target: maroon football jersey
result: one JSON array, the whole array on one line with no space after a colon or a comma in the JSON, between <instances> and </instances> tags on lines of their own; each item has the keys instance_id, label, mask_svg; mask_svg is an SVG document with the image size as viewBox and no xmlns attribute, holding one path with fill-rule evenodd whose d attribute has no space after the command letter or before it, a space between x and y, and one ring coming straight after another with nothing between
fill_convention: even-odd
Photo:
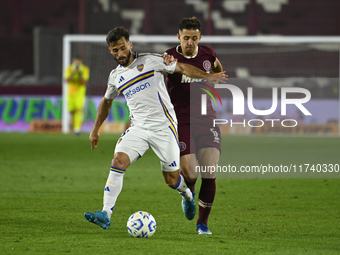
<instances>
[{"instance_id":1,"label":"maroon football jersey","mask_svg":"<svg viewBox=\"0 0 340 255\"><path fill-rule=\"evenodd\" d=\"M205 93L201 88L208 90L204 85L206 82L200 79L193 79L179 73L168 74L168 91L178 119L179 123L190 123L190 118L196 122L204 122L216 118L216 114L212 106L209 94L207 97L207 115L201 115L201 95ZM189 58L178 52L179 45L166 51L169 55L173 55L180 62L190 64L206 72L210 72L216 59L216 54L212 48L204 46L198 46L198 52L196 56Z\"/></svg>"}]
</instances>

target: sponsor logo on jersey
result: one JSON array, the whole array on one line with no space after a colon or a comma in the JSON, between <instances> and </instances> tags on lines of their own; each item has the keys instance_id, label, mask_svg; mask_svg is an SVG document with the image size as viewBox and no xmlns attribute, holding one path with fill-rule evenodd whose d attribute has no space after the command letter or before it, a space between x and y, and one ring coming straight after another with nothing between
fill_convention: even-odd
<instances>
[{"instance_id":1,"label":"sponsor logo on jersey","mask_svg":"<svg viewBox=\"0 0 340 255\"><path fill-rule=\"evenodd\" d=\"M144 68L144 64L140 64L138 65L137 66L137 70L140 72L142 72Z\"/></svg>"},{"instance_id":2,"label":"sponsor logo on jersey","mask_svg":"<svg viewBox=\"0 0 340 255\"><path fill-rule=\"evenodd\" d=\"M187 77L187 76L183 74L182 77L181 83L188 83L195 82L199 82L203 81L203 79L197 78L193 78Z\"/></svg>"},{"instance_id":3,"label":"sponsor logo on jersey","mask_svg":"<svg viewBox=\"0 0 340 255\"><path fill-rule=\"evenodd\" d=\"M125 80L123 76L121 76L119 82L119 83Z\"/></svg>"},{"instance_id":4,"label":"sponsor logo on jersey","mask_svg":"<svg viewBox=\"0 0 340 255\"><path fill-rule=\"evenodd\" d=\"M144 90L145 89L146 89L151 86L149 82L147 82L145 83L140 85L134 88L127 91L125 95L125 96L127 99L131 97L133 95L139 92Z\"/></svg>"}]
</instances>

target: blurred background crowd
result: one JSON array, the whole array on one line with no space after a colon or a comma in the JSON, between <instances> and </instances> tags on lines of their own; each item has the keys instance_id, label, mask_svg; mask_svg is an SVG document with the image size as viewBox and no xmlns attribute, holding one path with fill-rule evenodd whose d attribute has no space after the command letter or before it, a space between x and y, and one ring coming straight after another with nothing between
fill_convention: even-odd
<instances>
[{"instance_id":1,"label":"blurred background crowd","mask_svg":"<svg viewBox=\"0 0 340 255\"><path fill-rule=\"evenodd\" d=\"M176 35L178 28L178 23L184 17L196 16L201 20L203 35L226 35L235 36L272 35L333 36L340 35L340 1L336 0L200 0L145 0L141 1L129 0L17 0L9 1L0 0L0 86L51 85L60 86L62 74L62 35L67 34L105 34L114 27L122 25L130 29L131 34L166 35Z\"/></svg>"},{"instance_id":2,"label":"blurred background crowd","mask_svg":"<svg viewBox=\"0 0 340 255\"><path fill-rule=\"evenodd\" d=\"M0 95L8 97L0 99L0 130L13 130L13 122L21 120L26 124L35 118L60 120L61 114L60 97L62 93L63 71L63 36L67 34L104 35L115 26L124 26L130 30L131 35L171 35L175 37L178 32L178 23L185 17L196 16L202 22L202 35L239 36L318 36L324 38L340 35L340 0L334 0L154 0L56 0L0 0ZM264 107L271 101L272 87L278 84L272 79L283 78L280 86L291 86L304 87L311 91L312 98L323 101L313 101L310 105L320 112L307 122L322 124L333 123L332 132L337 132L339 116L338 102L339 96L339 44L315 44L305 44L272 46L229 44L216 44L212 45L230 78L236 78L243 82L237 84L244 92L248 86L257 87L253 97L266 100L258 100L258 104ZM89 66L91 73L87 86L94 89L88 89L89 95L103 96L109 71L116 66L103 41L100 49L94 44L79 45L74 47L70 60L76 54L82 55L85 64ZM50 106L44 115L45 103L19 100L12 95L48 95L57 96L56 101L47 101ZM146 50L161 53L168 48L176 46L172 43L159 45L155 44L135 44L133 50ZM92 119L94 113L88 114L89 110L96 112L89 99L90 104L86 105L85 118ZM324 133L329 132L329 128L321 127Z\"/></svg>"}]
</instances>

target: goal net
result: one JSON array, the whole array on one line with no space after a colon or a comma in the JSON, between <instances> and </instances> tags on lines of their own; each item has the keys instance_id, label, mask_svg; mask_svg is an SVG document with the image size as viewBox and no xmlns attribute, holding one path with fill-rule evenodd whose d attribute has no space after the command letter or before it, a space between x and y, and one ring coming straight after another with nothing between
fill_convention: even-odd
<instances>
[{"instance_id":1,"label":"goal net","mask_svg":"<svg viewBox=\"0 0 340 255\"><path fill-rule=\"evenodd\" d=\"M229 89L216 89L221 99L221 103L213 104L217 113L217 118L223 120L220 124L223 134L278 133L311 134L339 134L339 53L340 37L296 37L266 36L246 37L214 36L204 36L199 44L209 46L213 48L229 77L228 84L236 86L244 95L244 105L243 114L235 114L235 107L233 95ZM108 76L111 70L115 68L117 64L108 50L104 35L66 35L64 39L63 52L63 68L69 65L73 56L81 55L90 69L90 79L87 86L87 101L84 113L83 131L87 132L91 129L99 102L106 91ZM133 51L162 53L169 48L178 45L177 36L130 36L133 47ZM119 132L124 131L125 127L129 120L129 114L123 97L116 97L110 116L105 123L103 131ZM67 93L65 80L63 83L63 113L62 124L64 133L69 133L69 116L66 105ZM291 88L302 88L310 92L311 98L299 107L297 99L307 98L307 94L296 91ZM274 109L268 114L257 114L269 109ZM276 107L273 106L274 96L278 99ZM306 115L302 108L306 109L312 115ZM286 96L288 101L282 101L282 96ZM282 105L285 109L285 114L282 114ZM275 121L265 121L269 119L275 119ZM249 96L249 87L252 92Z\"/></svg>"}]
</instances>

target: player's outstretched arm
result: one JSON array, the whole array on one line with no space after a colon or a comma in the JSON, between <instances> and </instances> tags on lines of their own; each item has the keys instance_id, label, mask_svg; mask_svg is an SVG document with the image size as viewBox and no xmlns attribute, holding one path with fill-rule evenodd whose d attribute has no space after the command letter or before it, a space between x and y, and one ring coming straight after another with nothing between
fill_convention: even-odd
<instances>
[{"instance_id":1,"label":"player's outstretched arm","mask_svg":"<svg viewBox=\"0 0 340 255\"><path fill-rule=\"evenodd\" d=\"M162 56L164 60L164 64L168 65L173 62L177 62L178 60L176 58L175 59L173 55L170 55L166 53L163 53Z\"/></svg>"},{"instance_id":2,"label":"player's outstretched arm","mask_svg":"<svg viewBox=\"0 0 340 255\"><path fill-rule=\"evenodd\" d=\"M108 116L112 105L113 99L106 99L104 96L98 107L98 109L94 124L93 125L92 130L90 134L89 139L91 143L91 150L95 149L93 148L96 147L97 147L99 139L99 129L102 124Z\"/></svg>"},{"instance_id":3,"label":"player's outstretched arm","mask_svg":"<svg viewBox=\"0 0 340 255\"><path fill-rule=\"evenodd\" d=\"M212 74L204 72L204 71L194 66L188 64L177 62L175 72L184 74L189 77L194 78L201 78L205 79L212 78L225 78L228 76L225 74L225 70L224 72L212 73Z\"/></svg>"},{"instance_id":4,"label":"player's outstretched arm","mask_svg":"<svg viewBox=\"0 0 340 255\"><path fill-rule=\"evenodd\" d=\"M215 73L222 72L223 70L223 68L221 63L216 57L216 59L212 68L212 71Z\"/></svg>"}]
</instances>

